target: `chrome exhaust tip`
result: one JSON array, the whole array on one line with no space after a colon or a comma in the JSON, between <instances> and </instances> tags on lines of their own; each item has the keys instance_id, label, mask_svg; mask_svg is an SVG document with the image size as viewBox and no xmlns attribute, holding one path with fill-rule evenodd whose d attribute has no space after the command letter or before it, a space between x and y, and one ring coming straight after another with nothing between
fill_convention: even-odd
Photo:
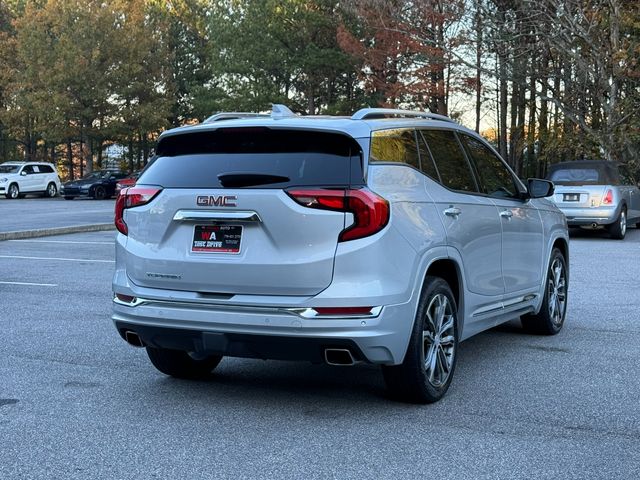
<instances>
[{"instance_id":1,"label":"chrome exhaust tip","mask_svg":"<svg viewBox=\"0 0 640 480\"><path fill-rule=\"evenodd\" d=\"M356 361L350 351L351 350L345 349L328 348L324 350L325 361L328 365L339 366L350 366L355 365Z\"/></svg>"},{"instance_id":2,"label":"chrome exhaust tip","mask_svg":"<svg viewBox=\"0 0 640 480\"><path fill-rule=\"evenodd\" d=\"M145 346L144 342L141 339L138 334L132 331L127 330L124 334L125 340L129 345L140 348Z\"/></svg>"}]
</instances>

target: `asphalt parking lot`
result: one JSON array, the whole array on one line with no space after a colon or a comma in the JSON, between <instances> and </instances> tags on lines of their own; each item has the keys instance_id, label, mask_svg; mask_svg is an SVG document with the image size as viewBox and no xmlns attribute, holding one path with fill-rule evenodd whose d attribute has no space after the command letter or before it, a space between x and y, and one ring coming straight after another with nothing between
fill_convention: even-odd
<instances>
[{"instance_id":1,"label":"asphalt parking lot","mask_svg":"<svg viewBox=\"0 0 640 480\"><path fill-rule=\"evenodd\" d=\"M50 199L30 196L24 199L8 200L0 195L0 233L27 230L36 228L40 229L106 223L113 223L115 199L108 200L76 199L67 201L60 197Z\"/></svg>"},{"instance_id":2,"label":"asphalt parking lot","mask_svg":"<svg viewBox=\"0 0 640 480\"><path fill-rule=\"evenodd\" d=\"M640 260L640 230L630 229L626 241L609 240L605 235L580 233L572 237L569 312L564 330L554 338L525 335L516 324L508 324L461 343L456 375L445 399L429 407L401 404L387 400L379 370L371 365L348 368L270 361L224 359L211 382L193 382L168 379L153 369L142 350L132 348L119 338L110 321L114 231L0 242L0 479L62 478L410 478L640 478Z\"/></svg>"}]
</instances>

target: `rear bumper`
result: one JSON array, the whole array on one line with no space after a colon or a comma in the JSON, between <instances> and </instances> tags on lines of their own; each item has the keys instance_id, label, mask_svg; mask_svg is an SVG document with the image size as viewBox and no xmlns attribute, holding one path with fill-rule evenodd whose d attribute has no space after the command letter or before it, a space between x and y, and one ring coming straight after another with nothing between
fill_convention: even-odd
<instances>
[{"instance_id":1,"label":"rear bumper","mask_svg":"<svg viewBox=\"0 0 640 480\"><path fill-rule=\"evenodd\" d=\"M356 360L370 363L391 365L403 362L412 327L414 315L412 303L385 306L376 317L319 319L303 317L280 308L251 307L163 301L151 301L130 307L114 301L112 319L122 338L127 330L137 333L146 345L230 356L270 359L307 360L314 362L322 362L325 348L348 348Z\"/></svg>"},{"instance_id":2,"label":"rear bumper","mask_svg":"<svg viewBox=\"0 0 640 480\"><path fill-rule=\"evenodd\" d=\"M116 321L115 325L121 337L125 340L125 332L130 331L135 332L146 346L175 349L203 354L210 354L246 358L304 361L315 363L325 363L325 353L326 348L337 349L346 349L350 351L355 361L366 361L365 356L354 341L343 339L331 339L307 337L268 336L236 333L222 333L141 325L124 322Z\"/></svg>"},{"instance_id":3,"label":"rear bumper","mask_svg":"<svg viewBox=\"0 0 640 480\"><path fill-rule=\"evenodd\" d=\"M594 224L599 225L606 225L614 223L617 219L619 215L620 207L577 208L559 207L566 217L569 226L585 226Z\"/></svg>"}]
</instances>

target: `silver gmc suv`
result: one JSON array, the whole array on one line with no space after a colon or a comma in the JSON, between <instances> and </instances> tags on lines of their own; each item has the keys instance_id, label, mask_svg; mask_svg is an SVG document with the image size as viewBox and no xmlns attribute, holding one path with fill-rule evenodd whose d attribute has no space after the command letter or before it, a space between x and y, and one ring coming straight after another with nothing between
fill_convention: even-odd
<instances>
[{"instance_id":1,"label":"silver gmc suv","mask_svg":"<svg viewBox=\"0 0 640 480\"><path fill-rule=\"evenodd\" d=\"M553 335L562 328L568 303L568 235L565 217L547 197L553 194L553 183L532 178L524 186L484 139L446 117L427 113L384 109L362 109L350 117L302 117L277 104L271 115L224 114L199 125L173 129L160 135L156 160L144 170L135 186L123 191L116 202L117 245L112 318L120 335L132 346L145 347L152 364L163 373L182 378L207 378L224 356L307 361L347 366L362 362L381 365L386 383L393 397L412 402L434 402L443 396L452 381L459 341L519 316L526 330Z\"/></svg>"}]
</instances>

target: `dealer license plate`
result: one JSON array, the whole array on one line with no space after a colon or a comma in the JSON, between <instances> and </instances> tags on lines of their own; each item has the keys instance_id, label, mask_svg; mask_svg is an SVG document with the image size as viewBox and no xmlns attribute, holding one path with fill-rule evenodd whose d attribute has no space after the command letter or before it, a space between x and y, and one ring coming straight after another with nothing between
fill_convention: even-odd
<instances>
[{"instance_id":1,"label":"dealer license plate","mask_svg":"<svg viewBox=\"0 0 640 480\"><path fill-rule=\"evenodd\" d=\"M243 226L235 225L196 225L194 229L194 234L191 249L192 252L203 253L217 253L238 254L240 251L242 231Z\"/></svg>"}]
</instances>

